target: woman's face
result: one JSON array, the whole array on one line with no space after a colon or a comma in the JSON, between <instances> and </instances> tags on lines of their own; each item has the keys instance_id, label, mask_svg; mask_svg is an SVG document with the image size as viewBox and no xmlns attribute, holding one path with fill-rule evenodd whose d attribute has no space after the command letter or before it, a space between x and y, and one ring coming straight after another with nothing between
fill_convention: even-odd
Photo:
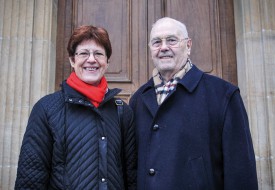
<instances>
[{"instance_id":1,"label":"woman's face","mask_svg":"<svg viewBox=\"0 0 275 190\"><path fill-rule=\"evenodd\" d=\"M99 84L106 71L108 67L108 63L106 54L105 49L101 46L97 44L96 44L94 40L85 40L76 47L75 57L70 57L70 62L78 78L84 82L95 86Z\"/></svg>"}]
</instances>

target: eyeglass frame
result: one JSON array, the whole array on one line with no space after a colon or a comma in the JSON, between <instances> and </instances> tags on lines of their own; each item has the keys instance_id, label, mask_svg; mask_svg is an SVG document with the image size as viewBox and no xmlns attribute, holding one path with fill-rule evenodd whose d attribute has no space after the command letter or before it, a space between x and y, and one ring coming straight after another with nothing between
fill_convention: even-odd
<instances>
[{"instance_id":1,"label":"eyeglass frame","mask_svg":"<svg viewBox=\"0 0 275 190\"><path fill-rule=\"evenodd\" d=\"M178 48L179 46L178 47L176 46L180 44L180 42L184 41L182 40L187 40L191 39L189 37L180 39L176 38L178 37L172 36L166 36L168 37L159 38L155 38L148 43L150 44L148 44L151 49L155 51L160 49L162 46L164 39L165 41L166 46L170 47L169 48L173 47L174 48ZM167 44L167 39L169 39L170 38L175 38L177 42L176 44L172 45L168 43ZM152 42L154 40L161 40L161 45L160 43L159 47L153 47Z\"/></svg>"},{"instance_id":2,"label":"eyeglass frame","mask_svg":"<svg viewBox=\"0 0 275 190\"><path fill-rule=\"evenodd\" d=\"M108 57L104 54L106 53L104 53L99 50L98 50L91 52L87 49L82 49L81 51L80 49L78 53L77 51L74 55L83 60L85 60L89 59L89 58L91 55L91 53L96 60L101 60L106 57ZM87 56L87 58L81 57L81 54L79 53L88 53ZM100 55L95 54L97 53L100 53Z\"/></svg>"}]
</instances>

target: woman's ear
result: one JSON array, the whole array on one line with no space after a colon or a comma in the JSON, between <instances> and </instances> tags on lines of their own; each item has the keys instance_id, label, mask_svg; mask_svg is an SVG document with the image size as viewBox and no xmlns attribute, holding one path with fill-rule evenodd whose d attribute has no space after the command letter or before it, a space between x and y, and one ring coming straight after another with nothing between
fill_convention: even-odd
<instances>
[{"instance_id":1,"label":"woman's ear","mask_svg":"<svg viewBox=\"0 0 275 190\"><path fill-rule=\"evenodd\" d=\"M69 57L69 60L72 68L73 67L74 68L75 61L74 57Z\"/></svg>"}]
</instances>

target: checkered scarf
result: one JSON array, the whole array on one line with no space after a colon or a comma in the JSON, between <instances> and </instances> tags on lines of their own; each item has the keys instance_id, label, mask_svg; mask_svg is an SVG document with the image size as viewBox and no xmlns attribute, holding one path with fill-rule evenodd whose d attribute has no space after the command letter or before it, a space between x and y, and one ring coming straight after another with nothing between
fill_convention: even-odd
<instances>
[{"instance_id":1,"label":"checkered scarf","mask_svg":"<svg viewBox=\"0 0 275 190\"><path fill-rule=\"evenodd\" d=\"M157 99L158 105L160 105L168 95L169 93L175 89L179 80L191 69L192 65L191 60L188 58L185 65L175 74L171 80L165 83L162 77L156 68L153 69L153 80L154 82Z\"/></svg>"}]
</instances>

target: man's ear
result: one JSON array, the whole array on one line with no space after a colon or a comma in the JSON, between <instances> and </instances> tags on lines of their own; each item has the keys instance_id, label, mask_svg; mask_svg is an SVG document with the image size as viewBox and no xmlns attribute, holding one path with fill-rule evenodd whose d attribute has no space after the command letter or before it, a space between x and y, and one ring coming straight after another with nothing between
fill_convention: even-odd
<instances>
[{"instance_id":1,"label":"man's ear","mask_svg":"<svg viewBox=\"0 0 275 190\"><path fill-rule=\"evenodd\" d=\"M192 44L192 40L190 39L188 39L187 44L187 48L191 50Z\"/></svg>"},{"instance_id":2,"label":"man's ear","mask_svg":"<svg viewBox=\"0 0 275 190\"><path fill-rule=\"evenodd\" d=\"M72 68L73 67L74 68L75 61L74 57L69 57L69 60Z\"/></svg>"},{"instance_id":3,"label":"man's ear","mask_svg":"<svg viewBox=\"0 0 275 190\"><path fill-rule=\"evenodd\" d=\"M190 55L191 54L192 40L190 39L188 39L187 44L187 54Z\"/></svg>"}]
</instances>

